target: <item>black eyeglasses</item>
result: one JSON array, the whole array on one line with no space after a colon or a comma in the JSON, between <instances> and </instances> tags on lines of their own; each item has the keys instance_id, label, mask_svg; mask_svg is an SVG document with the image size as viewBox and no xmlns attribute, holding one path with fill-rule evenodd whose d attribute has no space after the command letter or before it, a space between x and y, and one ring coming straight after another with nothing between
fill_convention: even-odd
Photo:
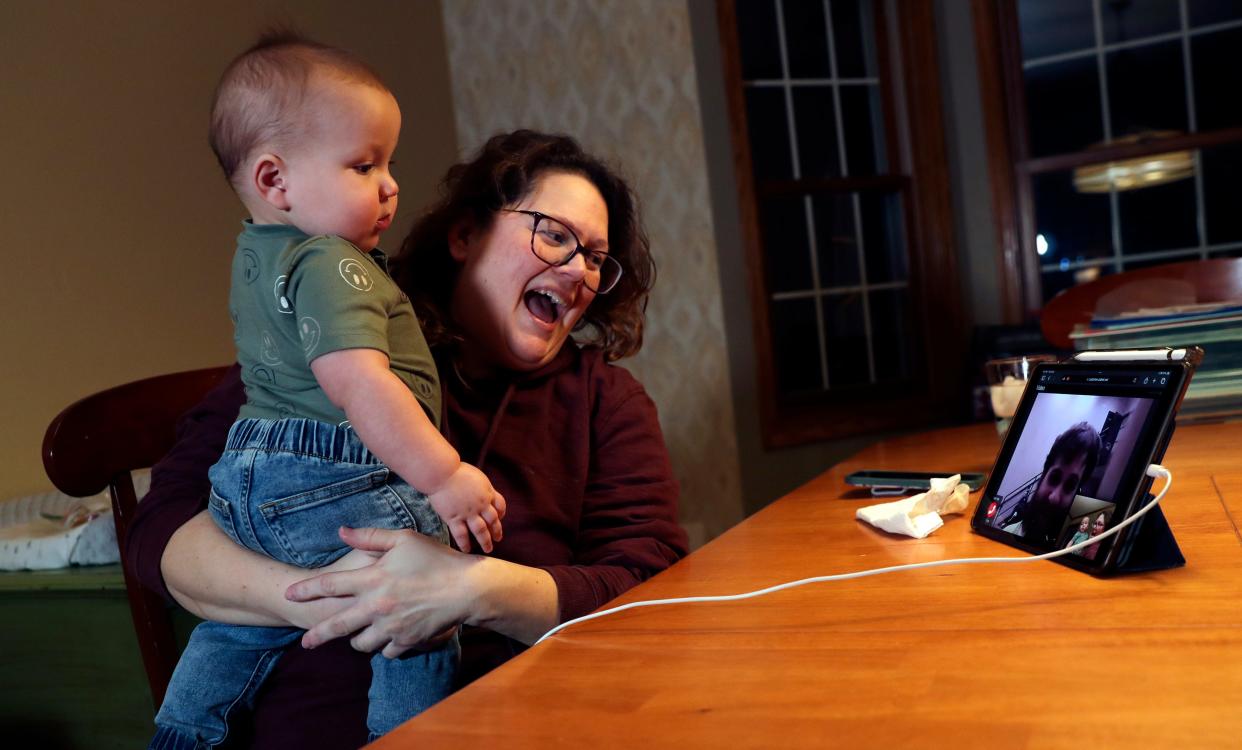
<instances>
[{"instance_id":1,"label":"black eyeglasses","mask_svg":"<svg viewBox=\"0 0 1242 750\"><path fill-rule=\"evenodd\" d=\"M524 214L533 217L531 240L531 249L534 255L547 264L554 267L564 266L572 261L576 255L581 254L585 260L586 273L584 277L585 286L598 294L606 294L614 288L621 277L623 269L620 263L605 252L589 249L583 246L575 233L561 221L536 211L515 209L501 209L508 212Z\"/></svg>"}]
</instances>

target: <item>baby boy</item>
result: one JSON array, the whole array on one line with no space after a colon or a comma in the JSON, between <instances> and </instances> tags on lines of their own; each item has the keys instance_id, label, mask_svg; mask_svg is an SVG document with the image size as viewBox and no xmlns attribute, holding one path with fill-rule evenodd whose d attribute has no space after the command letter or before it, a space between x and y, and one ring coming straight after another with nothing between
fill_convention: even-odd
<instances>
[{"instance_id":1,"label":"baby boy","mask_svg":"<svg viewBox=\"0 0 1242 750\"><path fill-rule=\"evenodd\" d=\"M210 514L235 542L268 557L305 568L324 567L349 552L336 534L340 527L410 528L470 550L471 536L485 552L500 538L505 502L479 470L463 462L439 432L440 388L435 366L410 303L387 274L386 257L375 247L396 213L398 186L390 171L402 121L396 99L370 68L346 52L282 33L272 33L232 62L219 82L211 118L210 142L232 187L250 214L239 236L232 269L230 308L247 401L231 430L223 456L211 470ZM174 674L159 714L152 747L211 747L223 742L236 712L246 709L282 651L299 640L302 630L205 623L196 628ZM378 737L449 693L456 663L457 643L397 660L374 654L367 728Z\"/></svg>"}]
</instances>

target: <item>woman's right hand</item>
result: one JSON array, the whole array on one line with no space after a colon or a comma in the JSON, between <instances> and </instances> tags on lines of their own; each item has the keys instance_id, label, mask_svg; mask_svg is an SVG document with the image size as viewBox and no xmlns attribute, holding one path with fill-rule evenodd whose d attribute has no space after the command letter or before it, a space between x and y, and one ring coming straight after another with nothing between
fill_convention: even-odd
<instances>
[{"instance_id":1,"label":"woman's right hand","mask_svg":"<svg viewBox=\"0 0 1242 750\"><path fill-rule=\"evenodd\" d=\"M357 600L351 595L324 597L310 601L296 602L285 597L288 606L284 611L289 623L295 627L308 630L354 605ZM353 548L345 555L331 564L313 571L320 574L349 572L365 568L374 564L379 557L379 553ZM299 575L304 575L307 571L298 569Z\"/></svg>"},{"instance_id":2,"label":"woman's right hand","mask_svg":"<svg viewBox=\"0 0 1242 750\"><path fill-rule=\"evenodd\" d=\"M380 650L391 659L411 648L422 648L437 641L458 624L477 625L530 645L557 623L558 595L556 583L547 571L498 559L462 554L410 530L344 529L339 532L343 541L361 552L381 555L373 565L345 572L325 572L299 580L288 588L284 596L301 606L326 598L353 602L308 630L301 643L309 649L340 637L350 636L354 649L368 653Z\"/></svg>"},{"instance_id":3,"label":"woman's right hand","mask_svg":"<svg viewBox=\"0 0 1242 750\"><path fill-rule=\"evenodd\" d=\"M326 600L347 600L350 604L310 627L302 640L303 647L312 648L340 637L351 636L351 646L364 653L382 650L384 655L393 659L408 650L428 645L467 619L472 605L466 573L480 558L462 554L408 529L398 530L341 528L340 538L355 549L339 562L345 566L363 560L353 555L363 556L375 563L341 571L331 566L290 586L285 594L290 601L304 604Z\"/></svg>"}]
</instances>

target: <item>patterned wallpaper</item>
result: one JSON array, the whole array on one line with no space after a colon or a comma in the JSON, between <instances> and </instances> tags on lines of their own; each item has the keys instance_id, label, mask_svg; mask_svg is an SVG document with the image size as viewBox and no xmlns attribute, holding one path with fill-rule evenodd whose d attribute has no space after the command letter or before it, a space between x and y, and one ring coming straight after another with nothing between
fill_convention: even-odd
<instances>
[{"instance_id":1,"label":"patterned wallpaper","mask_svg":"<svg viewBox=\"0 0 1242 750\"><path fill-rule=\"evenodd\" d=\"M467 154L494 132L522 127L569 133L625 173L638 193L659 271L658 282L648 308L648 326L643 351L623 362L645 385L660 409L661 421L682 489L681 518L696 547L742 519L740 475L717 264L687 4L678 0L446 0L444 17L459 145Z\"/></svg>"}]
</instances>

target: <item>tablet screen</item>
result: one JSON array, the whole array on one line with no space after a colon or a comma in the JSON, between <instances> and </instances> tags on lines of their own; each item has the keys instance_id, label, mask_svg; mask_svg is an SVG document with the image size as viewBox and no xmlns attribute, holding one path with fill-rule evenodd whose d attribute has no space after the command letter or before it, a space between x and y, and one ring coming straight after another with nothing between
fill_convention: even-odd
<instances>
[{"instance_id":1,"label":"tablet screen","mask_svg":"<svg viewBox=\"0 0 1242 750\"><path fill-rule=\"evenodd\" d=\"M1073 363L1041 366L1032 377L977 512L975 527L988 526L989 536L1008 536L1025 547L1045 553L1085 541L1109 529L1131 511L1137 490L1145 484L1145 469L1171 421L1172 411L1181 389L1184 369L1168 365L1090 365ZM1111 539L1075 552L1088 567L1104 562Z\"/></svg>"}]
</instances>

